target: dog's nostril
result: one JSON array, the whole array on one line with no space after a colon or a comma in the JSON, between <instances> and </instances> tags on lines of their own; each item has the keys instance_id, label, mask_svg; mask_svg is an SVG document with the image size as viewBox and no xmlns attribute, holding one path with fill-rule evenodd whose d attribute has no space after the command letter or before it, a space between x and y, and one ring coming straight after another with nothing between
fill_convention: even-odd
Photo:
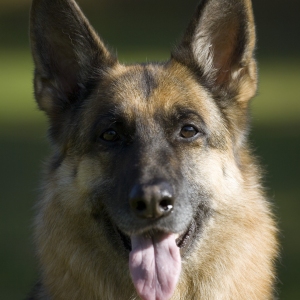
<instances>
[{"instance_id":1,"label":"dog's nostril","mask_svg":"<svg viewBox=\"0 0 300 300\"><path fill-rule=\"evenodd\" d=\"M135 206L135 209L140 212L142 212L146 210L147 208L147 206L144 201L137 201L134 206Z\"/></svg>"},{"instance_id":2,"label":"dog's nostril","mask_svg":"<svg viewBox=\"0 0 300 300\"><path fill-rule=\"evenodd\" d=\"M159 205L163 212L170 212L173 208L173 201L170 200L172 199L163 199L159 204Z\"/></svg>"}]
</instances>

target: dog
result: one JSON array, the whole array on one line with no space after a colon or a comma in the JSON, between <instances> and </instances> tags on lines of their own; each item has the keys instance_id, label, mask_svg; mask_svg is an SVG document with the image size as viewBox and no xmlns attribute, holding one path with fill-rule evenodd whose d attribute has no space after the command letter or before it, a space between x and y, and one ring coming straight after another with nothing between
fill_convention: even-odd
<instances>
[{"instance_id":1,"label":"dog","mask_svg":"<svg viewBox=\"0 0 300 300\"><path fill-rule=\"evenodd\" d=\"M255 95L257 86L257 71L254 57L255 29L251 0L201 0L180 43L173 49L168 62L126 65L121 64L96 33L74 0L32 0L30 32L32 50L35 67L34 82L35 97L39 107L49 118L49 137L54 150L46 168L35 223L35 239L41 278L28 299L35 300L94 300L142 299L147 300L213 300L272 299L274 294L275 266L278 250L276 222L261 185L261 171L248 144L250 99Z\"/></svg>"}]
</instances>

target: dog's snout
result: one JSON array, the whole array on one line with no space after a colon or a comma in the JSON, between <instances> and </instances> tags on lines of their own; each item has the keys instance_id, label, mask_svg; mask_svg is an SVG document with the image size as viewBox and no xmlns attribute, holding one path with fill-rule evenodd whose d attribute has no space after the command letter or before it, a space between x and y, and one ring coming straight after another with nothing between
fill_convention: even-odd
<instances>
[{"instance_id":1,"label":"dog's snout","mask_svg":"<svg viewBox=\"0 0 300 300\"><path fill-rule=\"evenodd\" d=\"M132 212L137 216L141 218L156 219L167 215L173 210L174 204L174 199L173 190L171 186L166 182L160 182L160 183L148 185L138 184L134 186L130 193L129 197L129 201Z\"/></svg>"}]
</instances>

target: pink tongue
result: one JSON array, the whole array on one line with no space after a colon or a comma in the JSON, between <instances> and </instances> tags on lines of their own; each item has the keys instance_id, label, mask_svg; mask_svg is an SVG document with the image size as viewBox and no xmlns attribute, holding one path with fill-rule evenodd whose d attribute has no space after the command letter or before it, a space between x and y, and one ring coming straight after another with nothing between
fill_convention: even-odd
<instances>
[{"instance_id":1,"label":"pink tongue","mask_svg":"<svg viewBox=\"0 0 300 300\"><path fill-rule=\"evenodd\" d=\"M181 260L180 251L176 244L174 234L161 234L154 237L134 236L131 238L132 250L130 254L129 265L132 279L138 293L143 300L169 300L173 294L181 271Z\"/></svg>"}]
</instances>

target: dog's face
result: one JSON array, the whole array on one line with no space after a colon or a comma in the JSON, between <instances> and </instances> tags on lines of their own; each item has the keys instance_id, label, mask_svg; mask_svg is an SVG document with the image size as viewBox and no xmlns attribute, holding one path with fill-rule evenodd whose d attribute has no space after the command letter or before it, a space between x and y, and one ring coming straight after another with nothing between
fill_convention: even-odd
<instances>
[{"instance_id":1,"label":"dog's face","mask_svg":"<svg viewBox=\"0 0 300 300\"><path fill-rule=\"evenodd\" d=\"M106 210L113 223L124 233L129 236L143 232L154 231L172 232L181 234L187 231L196 216L195 212L201 212L203 216L197 219L197 226L205 219L205 213L208 212L210 190L206 186L205 181L212 167L209 156L215 152L226 148L226 138L220 112L208 92L201 88L188 70L176 63L171 62L164 65L130 66L126 67L117 64L96 88L96 92L84 104L76 121L78 125L71 139L75 137L72 145L81 145L77 176L82 186L87 186L96 211ZM155 190L160 194L167 193L157 202L163 202L161 208L159 203L152 205L151 199L142 199L157 197ZM82 132L78 141L78 131ZM165 211L163 205L165 199L166 204ZM210 118L213 111L214 119ZM168 205L172 206L168 212Z\"/></svg>"},{"instance_id":2,"label":"dog's face","mask_svg":"<svg viewBox=\"0 0 300 300\"><path fill-rule=\"evenodd\" d=\"M31 29L33 54L36 66L35 75L35 93L39 105L50 118L50 136L55 146L55 153L52 159L49 173L57 194L56 200L71 215L80 215L105 224L106 238L123 257L145 245L144 238L152 239L154 248L157 239L168 240L173 239L174 245L169 248L177 252L176 257L181 256L174 247L175 243L180 247L182 256L192 251L207 223L219 206L227 206L228 195L235 194L242 179L239 170L240 153L246 129L248 100L253 96L256 88L255 62L252 57L254 42L253 22L250 1L202 1L180 45L173 51L171 59L167 63L123 66L110 54L73 1L44 1L33 2ZM137 287L135 276L141 276L132 271L132 276ZM144 295L138 286L138 293ZM129 265L134 269L133 262Z\"/></svg>"}]
</instances>

